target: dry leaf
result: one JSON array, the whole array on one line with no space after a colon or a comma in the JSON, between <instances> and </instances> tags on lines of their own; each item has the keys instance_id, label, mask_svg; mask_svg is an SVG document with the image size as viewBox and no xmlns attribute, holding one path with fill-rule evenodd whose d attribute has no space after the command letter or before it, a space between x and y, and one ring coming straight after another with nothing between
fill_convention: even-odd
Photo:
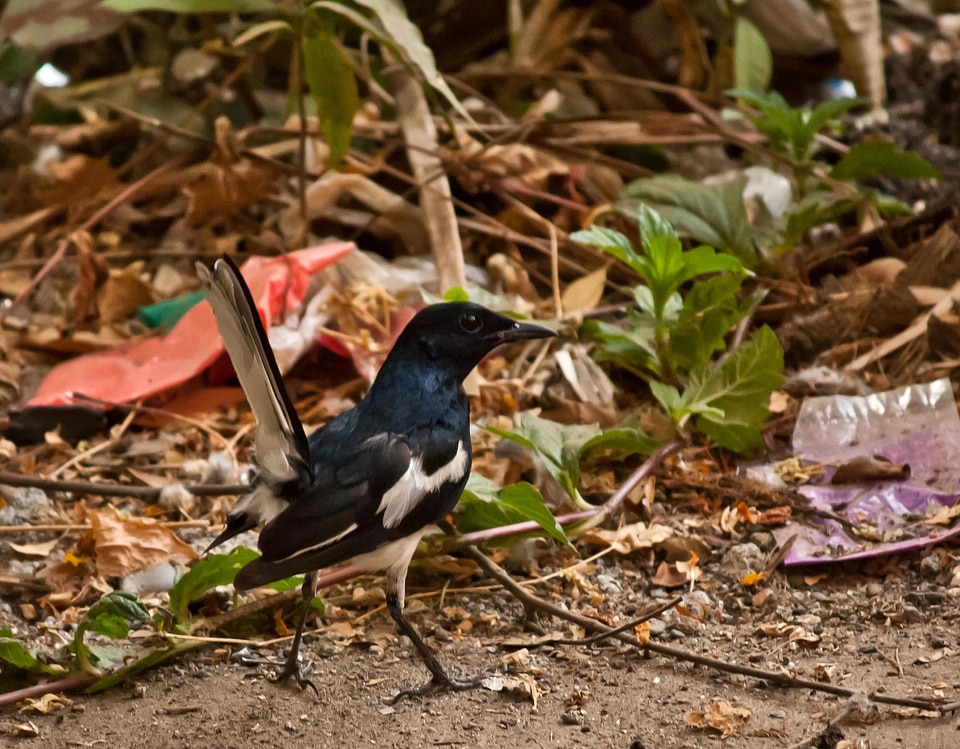
<instances>
[{"instance_id":1,"label":"dry leaf","mask_svg":"<svg viewBox=\"0 0 960 749\"><path fill-rule=\"evenodd\" d=\"M649 622L643 622L635 626L634 631L637 644L643 646L649 644L651 637Z\"/></svg>"},{"instance_id":2,"label":"dry leaf","mask_svg":"<svg viewBox=\"0 0 960 749\"><path fill-rule=\"evenodd\" d=\"M13 725L13 732L17 737L24 738L36 738L40 736L40 730L31 720L26 723Z\"/></svg>"},{"instance_id":3,"label":"dry leaf","mask_svg":"<svg viewBox=\"0 0 960 749\"><path fill-rule=\"evenodd\" d=\"M140 275L143 269L143 262L137 262L123 269L111 269L105 283L97 289L97 305L101 322L107 324L126 319L140 308L156 301L153 291L149 285L143 281Z\"/></svg>"},{"instance_id":4,"label":"dry leaf","mask_svg":"<svg viewBox=\"0 0 960 749\"><path fill-rule=\"evenodd\" d=\"M72 700L58 693L48 693L37 699L28 698L20 703L18 708L19 712L34 711L43 714L49 714L72 704Z\"/></svg>"},{"instance_id":5,"label":"dry leaf","mask_svg":"<svg viewBox=\"0 0 960 749\"><path fill-rule=\"evenodd\" d=\"M693 712L685 714L684 719L687 724L702 729L710 728L720 732L722 740L734 735L740 727L744 725L753 712L748 708L737 707L724 700L709 703L705 712Z\"/></svg>"},{"instance_id":6,"label":"dry leaf","mask_svg":"<svg viewBox=\"0 0 960 749\"><path fill-rule=\"evenodd\" d=\"M607 274L606 268L601 268L574 281L567 286L561 297L561 303L564 313L579 312L586 312L595 308L603 297Z\"/></svg>"},{"instance_id":7,"label":"dry leaf","mask_svg":"<svg viewBox=\"0 0 960 749\"><path fill-rule=\"evenodd\" d=\"M87 512L93 531L97 571L104 578L119 577L163 563L175 560L189 560L196 557L196 552L170 529L147 520L127 518L122 518L115 510Z\"/></svg>"},{"instance_id":8,"label":"dry leaf","mask_svg":"<svg viewBox=\"0 0 960 749\"><path fill-rule=\"evenodd\" d=\"M610 546L617 552L623 554L628 554L636 550L653 548L673 535L673 529L659 524L652 524L648 527L644 522L622 526L615 530L596 530L583 535L586 541L595 545Z\"/></svg>"},{"instance_id":9,"label":"dry leaf","mask_svg":"<svg viewBox=\"0 0 960 749\"><path fill-rule=\"evenodd\" d=\"M525 694L530 697L533 704L533 710L537 710L538 699L541 694L541 690L537 686L535 679L531 674L522 673L520 674L506 676L504 680L504 689L511 691L517 691Z\"/></svg>"},{"instance_id":10,"label":"dry leaf","mask_svg":"<svg viewBox=\"0 0 960 749\"><path fill-rule=\"evenodd\" d=\"M8 542L8 546L15 552L24 556L39 558L44 558L48 556L58 544L60 539L58 538L47 542L30 544L17 544L12 542Z\"/></svg>"}]
</instances>

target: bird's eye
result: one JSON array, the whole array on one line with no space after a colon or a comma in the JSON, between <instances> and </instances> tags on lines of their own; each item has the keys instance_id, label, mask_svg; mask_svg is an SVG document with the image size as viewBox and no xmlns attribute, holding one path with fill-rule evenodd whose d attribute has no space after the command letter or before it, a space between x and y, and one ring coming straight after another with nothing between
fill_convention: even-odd
<instances>
[{"instance_id":1,"label":"bird's eye","mask_svg":"<svg viewBox=\"0 0 960 749\"><path fill-rule=\"evenodd\" d=\"M466 313L461 316L459 320L460 327L466 332L473 333L479 330L483 324L478 315L471 313Z\"/></svg>"}]
</instances>

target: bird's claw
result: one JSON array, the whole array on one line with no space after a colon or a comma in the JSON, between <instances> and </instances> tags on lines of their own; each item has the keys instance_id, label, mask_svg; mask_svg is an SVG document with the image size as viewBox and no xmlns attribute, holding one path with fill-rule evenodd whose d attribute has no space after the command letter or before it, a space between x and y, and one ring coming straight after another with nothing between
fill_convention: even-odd
<instances>
[{"instance_id":1,"label":"bird's claw","mask_svg":"<svg viewBox=\"0 0 960 749\"><path fill-rule=\"evenodd\" d=\"M480 687L485 675L478 675L468 678L452 677L445 675L436 675L429 681L418 687L403 690L393 697L389 704L393 705L408 697L420 697L450 691L463 691Z\"/></svg>"},{"instance_id":2,"label":"bird's claw","mask_svg":"<svg viewBox=\"0 0 960 749\"><path fill-rule=\"evenodd\" d=\"M276 673L275 682L281 684L292 678L302 691L308 687L313 690L316 696L319 697L319 692L316 686L305 674L298 662L287 662L282 670Z\"/></svg>"}]
</instances>

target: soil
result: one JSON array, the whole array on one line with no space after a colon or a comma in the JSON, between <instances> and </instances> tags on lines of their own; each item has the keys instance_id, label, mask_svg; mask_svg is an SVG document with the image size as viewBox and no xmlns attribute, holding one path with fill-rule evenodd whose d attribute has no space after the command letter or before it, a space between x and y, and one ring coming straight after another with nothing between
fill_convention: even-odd
<instances>
[{"instance_id":1,"label":"soil","mask_svg":"<svg viewBox=\"0 0 960 749\"><path fill-rule=\"evenodd\" d=\"M701 620L673 610L654 623L655 640L721 660L832 683L863 692L864 698L847 699L809 690L778 688L755 678L721 672L642 652L622 644L532 646L520 672L533 675L541 693L536 708L523 692L473 691L435 695L388 704L397 691L423 682L426 673L407 641L393 639L386 615L376 612L359 631L361 646L339 647L329 633L308 637L304 650L319 694L270 681L279 650L252 667L232 661L228 650L199 650L175 664L142 674L135 682L98 696L72 695L73 704L50 715L0 712L0 734L14 733L14 727L32 720L40 737L11 739L8 745L35 748L106 746L142 749L213 746L224 749L258 746L309 747L566 747L659 748L796 746L809 739L818 747L847 747L943 749L960 745L960 718L920 718L900 708L868 702L868 692L918 699L960 700L955 653L960 650L959 588L950 587L949 556L940 549L927 559L892 560L866 569L826 568L774 575L765 586L748 590L725 576L723 560L684 602L685 610L708 614ZM442 610L432 598L411 617L451 670L466 674L501 669L505 638L536 638L522 629L522 609L499 591L446 595ZM721 742L719 732L689 726L687 716L721 700L751 711L749 719ZM450 606L475 614L500 610L499 624L477 627L466 635L442 629ZM655 602L648 591L608 597L601 608L610 612L634 599L638 613ZM802 626L810 644L763 635L760 625ZM572 638L579 635L563 623L543 621L543 626ZM595 574L614 574L623 564L599 565ZM832 732L827 725L844 712L851 712Z\"/></svg>"}]
</instances>

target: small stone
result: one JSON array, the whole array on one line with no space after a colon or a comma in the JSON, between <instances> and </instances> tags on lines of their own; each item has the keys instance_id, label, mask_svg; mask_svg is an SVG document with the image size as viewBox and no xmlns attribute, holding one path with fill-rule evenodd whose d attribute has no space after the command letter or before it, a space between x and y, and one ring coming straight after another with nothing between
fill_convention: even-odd
<instances>
[{"instance_id":1,"label":"small stone","mask_svg":"<svg viewBox=\"0 0 960 749\"><path fill-rule=\"evenodd\" d=\"M872 598L882 596L884 590L883 586L877 583L868 583L865 587L865 591L867 596Z\"/></svg>"},{"instance_id":2,"label":"small stone","mask_svg":"<svg viewBox=\"0 0 960 749\"><path fill-rule=\"evenodd\" d=\"M933 578L939 575L941 568L941 560L939 555L935 553L932 553L922 559L920 565L920 571L922 576L928 578Z\"/></svg>"},{"instance_id":3,"label":"small stone","mask_svg":"<svg viewBox=\"0 0 960 749\"><path fill-rule=\"evenodd\" d=\"M721 561L721 573L730 578L739 579L750 572L757 572L763 569L765 561L765 555L755 543L745 543L732 546Z\"/></svg>"},{"instance_id":4,"label":"small stone","mask_svg":"<svg viewBox=\"0 0 960 749\"><path fill-rule=\"evenodd\" d=\"M584 717L582 713L578 711L569 711L562 714L561 719L561 723L565 725L578 726L582 725L584 721Z\"/></svg>"}]
</instances>

